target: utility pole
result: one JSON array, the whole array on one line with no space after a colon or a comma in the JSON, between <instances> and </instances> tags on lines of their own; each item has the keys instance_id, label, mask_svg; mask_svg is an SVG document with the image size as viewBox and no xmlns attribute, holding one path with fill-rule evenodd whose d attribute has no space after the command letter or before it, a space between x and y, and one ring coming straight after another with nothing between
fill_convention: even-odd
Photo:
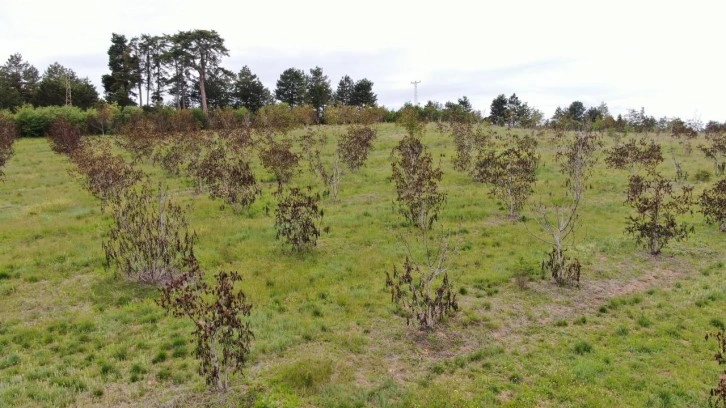
<instances>
[{"instance_id":1,"label":"utility pole","mask_svg":"<svg viewBox=\"0 0 726 408\"><path fill-rule=\"evenodd\" d=\"M417 80L410 83L414 85L414 106L417 106L418 104L418 96L417 87L420 82L421 84L421 80Z\"/></svg>"},{"instance_id":2,"label":"utility pole","mask_svg":"<svg viewBox=\"0 0 726 408\"><path fill-rule=\"evenodd\" d=\"M72 101L71 86L69 77L66 73L65 78L65 84L66 90L65 101L65 105L69 106L72 105Z\"/></svg>"}]
</instances>

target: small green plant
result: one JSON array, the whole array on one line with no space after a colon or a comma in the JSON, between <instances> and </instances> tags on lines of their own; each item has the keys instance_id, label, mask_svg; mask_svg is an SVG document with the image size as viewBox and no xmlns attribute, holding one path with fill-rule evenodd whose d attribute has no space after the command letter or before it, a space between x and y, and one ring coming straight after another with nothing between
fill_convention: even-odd
<instances>
[{"instance_id":1,"label":"small green plant","mask_svg":"<svg viewBox=\"0 0 726 408\"><path fill-rule=\"evenodd\" d=\"M694 176L694 179L699 182L706 182L710 181L711 177L711 173L709 171L701 169L702 170L697 171Z\"/></svg>"},{"instance_id":2,"label":"small green plant","mask_svg":"<svg viewBox=\"0 0 726 408\"><path fill-rule=\"evenodd\" d=\"M718 384L710 390L709 402L709 406L715 408L722 408L726 407L726 370L724 370L720 377ZM722 329L714 333L707 333L705 337L707 341L712 338L717 342L717 351L714 358L719 365L726 365L726 332Z\"/></svg>"},{"instance_id":3,"label":"small green plant","mask_svg":"<svg viewBox=\"0 0 726 408\"><path fill-rule=\"evenodd\" d=\"M119 195L109 200L108 206L113 221L108 239L102 243L105 252L107 269L113 265L124 275L140 282L150 284L162 284L168 282L181 273L187 265L195 260L193 248L196 241L196 234L189 231L185 213L181 207L170 200L166 189L161 187L155 193L148 183L143 183L141 187L122 190Z\"/></svg>"},{"instance_id":4,"label":"small green plant","mask_svg":"<svg viewBox=\"0 0 726 408\"><path fill-rule=\"evenodd\" d=\"M275 227L277 230L276 238L284 240L295 251L301 251L316 246L320 233L319 224L324 214L323 210L319 208L320 194L306 194L298 188L292 187L287 192L278 194L278 204L275 212L276 220Z\"/></svg>"},{"instance_id":5,"label":"small green plant","mask_svg":"<svg viewBox=\"0 0 726 408\"><path fill-rule=\"evenodd\" d=\"M515 282L520 289L525 289L529 280L533 277L535 273L535 269L530 265L526 263L524 259L520 257L515 265L513 273Z\"/></svg>"},{"instance_id":6,"label":"small green plant","mask_svg":"<svg viewBox=\"0 0 726 408\"><path fill-rule=\"evenodd\" d=\"M586 354L592 352L593 349L591 344L585 341L579 341L574 345L574 349L575 353L581 355Z\"/></svg>"},{"instance_id":7,"label":"small green plant","mask_svg":"<svg viewBox=\"0 0 726 408\"><path fill-rule=\"evenodd\" d=\"M200 361L200 374L204 376L208 385L219 391L225 390L229 387L231 373L241 371L249 356L251 344L254 335L249 326L248 318L252 307L243 291L235 289L235 284L242 279L237 272L219 272L215 277L214 284L208 284L198 265L194 260L183 274L175 277L163 287L158 304L176 317L187 317L195 324L194 334L197 345L194 353Z\"/></svg>"}]
</instances>

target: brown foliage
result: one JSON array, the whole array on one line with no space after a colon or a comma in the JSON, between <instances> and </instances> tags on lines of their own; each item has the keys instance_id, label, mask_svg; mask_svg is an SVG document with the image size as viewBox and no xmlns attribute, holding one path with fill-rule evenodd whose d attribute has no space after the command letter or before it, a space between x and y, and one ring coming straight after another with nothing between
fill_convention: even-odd
<instances>
[{"instance_id":1,"label":"brown foliage","mask_svg":"<svg viewBox=\"0 0 726 408\"><path fill-rule=\"evenodd\" d=\"M141 116L131 120L121 127L120 133L119 144L133 154L134 160L138 161L153 158L154 149L161 143L164 134L150 117Z\"/></svg>"},{"instance_id":2,"label":"brown foliage","mask_svg":"<svg viewBox=\"0 0 726 408\"><path fill-rule=\"evenodd\" d=\"M650 172L654 171L657 166L664 161L660 145L653 140L648 139L644 137L638 140L631 139L626 144L619 144L606 151L605 162L608 167L619 169L624 169L630 167L633 173L637 167L641 167Z\"/></svg>"},{"instance_id":3,"label":"brown foliage","mask_svg":"<svg viewBox=\"0 0 726 408\"><path fill-rule=\"evenodd\" d=\"M250 206L261 192L250 166L241 156L232 152L223 144L218 144L207 151L195 169L195 174L209 189L211 198L222 198L227 203L237 208Z\"/></svg>"},{"instance_id":4,"label":"brown foliage","mask_svg":"<svg viewBox=\"0 0 726 408\"><path fill-rule=\"evenodd\" d=\"M286 192L278 194L278 203L275 212L276 221L274 226L277 230L276 239L282 239L295 251L300 251L311 248L317 245L317 240L320 235L319 224L324 214L323 210L319 208L320 194L306 194L297 188L293 187Z\"/></svg>"},{"instance_id":5,"label":"brown foliage","mask_svg":"<svg viewBox=\"0 0 726 408\"><path fill-rule=\"evenodd\" d=\"M121 190L125 190L141 180L143 172L134 168L124 160L123 156L113 154L110 143L98 143L92 144L84 143L72 153L72 158L77 167L75 171L83 177L85 187L98 198L107 199L118 195Z\"/></svg>"},{"instance_id":6,"label":"brown foliage","mask_svg":"<svg viewBox=\"0 0 726 408\"><path fill-rule=\"evenodd\" d=\"M234 288L236 282L242 281L239 273L222 271L217 274L213 285L209 285L195 260L189 265L184 273L168 282L162 290L158 304L176 317L187 317L195 324L194 334L196 342L195 354L200 361L199 373L205 377L207 384L217 390L226 390L230 383L230 372L240 372L249 355L251 345L254 335L249 326L249 318L252 306L247 300L244 292Z\"/></svg>"},{"instance_id":7,"label":"brown foliage","mask_svg":"<svg viewBox=\"0 0 726 408\"><path fill-rule=\"evenodd\" d=\"M489 138L480 128L475 128L473 124L469 122L451 122L449 126L450 132L454 140L456 153L452 160L453 165L456 170L464 172L470 172L474 157L477 155L490 143ZM439 122L441 132L444 132L443 122Z\"/></svg>"},{"instance_id":8,"label":"brown foliage","mask_svg":"<svg viewBox=\"0 0 726 408\"><path fill-rule=\"evenodd\" d=\"M572 141L563 138L560 146L555 156L556 161L560 163L560 172L566 175L565 188L565 196L553 199L547 204L542 200L535 206L534 210L544 231L548 236L547 242L551 244L552 248L546 260L542 261L542 272L549 272L558 285L567 286L579 286L581 267L579 260L570 260L566 253L565 242L571 235L574 241L574 234L578 221L583 195L589 178L596 160L594 153L602 145L598 137L592 133L578 132ZM550 192L549 197L554 197Z\"/></svg>"},{"instance_id":9,"label":"brown foliage","mask_svg":"<svg viewBox=\"0 0 726 408\"><path fill-rule=\"evenodd\" d=\"M299 154L292 152L292 143L289 139L275 140L271 137L265 141L265 145L259 153L259 156L263 166L269 171L273 173L278 183L278 188L281 189L283 184L287 184L298 170L300 158Z\"/></svg>"},{"instance_id":10,"label":"brown foliage","mask_svg":"<svg viewBox=\"0 0 726 408\"><path fill-rule=\"evenodd\" d=\"M718 384L710 390L709 401L709 406L716 408L726 408L726 370L724 370L720 377ZM726 364L726 333L722 328L720 331L713 333L708 333L705 338L708 340L713 337L717 344L717 351L714 357L718 364L722 365Z\"/></svg>"},{"instance_id":11,"label":"brown foliage","mask_svg":"<svg viewBox=\"0 0 726 408\"><path fill-rule=\"evenodd\" d=\"M0 115L0 181L5 176L2 169L7 161L13 154L12 146L15 140L20 135L17 126L10 120Z\"/></svg>"},{"instance_id":12,"label":"brown foliage","mask_svg":"<svg viewBox=\"0 0 726 408\"><path fill-rule=\"evenodd\" d=\"M536 171L539 160L536 150L537 143L535 139L530 136L509 135L505 141L504 150L499 151L494 148L485 149L479 154L473 167L472 174L475 181L486 183L491 186L490 194L506 203L510 217L515 217L533 191L533 185L536 180Z\"/></svg>"},{"instance_id":13,"label":"brown foliage","mask_svg":"<svg viewBox=\"0 0 726 408\"><path fill-rule=\"evenodd\" d=\"M654 171L646 176L631 175L628 186L626 202L635 208L636 216L628 216L628 225L626 229L626 233L633 235L637 243L642 244L654 255L659 254L662 248L671 240L681 241L693 232L693 228L676 221L676 216L684 214L691 210L692 200L692 187L684 186L680 195L676 195L673 190L672 181L664 178Z\"/></svg>"},{"instance_id":14,"label":"brown foliage","mask_svg":"<svg viewBox=\"0 0 726 408\"><path fill-rule=\"evenodd\" d=\"M701 208L701 212L705 217L707 222L719 225L721 231L726 232L726 178L722 178L710 189L706 189L699 198Z\"/></svg>"},{"instance_id":15,"label":"brown foliage","mask_svg":"<svg viewBox=\"0 0 726 408\"><path fill-rule=\"evenodd\" d=\"M700 150L704 153L705 156L713 161L716 175L726 175L726 133L722 133L720 134L708 134L707 137L708 145L703 145L699 146Z\"/></svg>"},{"instance_id":16,"label":"brown foliage","mask_svg":"<svg viewBox=\"0 0 726 408\"><path fill-rule=\"evenodd\" d=\"M396 183L397 199L400 206L400 211L407 221L420 228L425 229L431 228L434 222L438 219L438 215L446 199L446 194L438 191L438 183L442 180L443 173L440 168L434 168L431 154L427 152L425 147L417 137L409 135L402 139L393 151L394 157L392 164L392 180Z\"/></svg>"},{"instance_id":17,"label":"brown foliage","mask_svg":"<svg viewBox=\"0 0 726 408\"><path fill-rule=\"evenodd\" d=\"M196 241L196 234L189 231L188 223L183 209L169 199L167 190L161 187L154 193L149 183L143 183L140 188L133 188L121 190L118 195L109 200L108 207L113 223L107 240L102 243L106 258L106 269L113 264L118 272L142 283L153 284L162 284L170 282L181 274L195 258L193 248Z\"/></svg>"},{"instance_id":18,"label":"brown foliage","mask_svg":"<svg viewBox=\"0 0 726 408\"><path fill-rule=\"evenodd\" d=\"M351 171L355 171L364 165L370 151L372 147L372 143L376 136L376 131L372 128L368 126L352 125L348 127L347 132L341 135L338 140L338 153L340 157Z\"/></svg>"},{"instance_id":19,"label":"brown foliage","mask_svg":"<svg viewBox=\"0 0 726 408\"><path fill-rule=\"evenodd\" d=\"M72 155L70 154L81 145L81 133L79 128L61 117L52 122L48 132L48 137L53 151L60 154Z\"/></svg>"},{"instance_id":20,"label":"brown foliage","mask_svg":"<svg viewBox=\"0 0 726 408\"><path fill-rule=\"evenodd\" d=\"M424 252L425 264L419 265L414 262L411 248L406 240L401 237L402 241L406 244L407 254L401 271L394 265L392 274L386 273L386 288L390 289L391 301L399 307L408 326L414 318L422 329L431 329L437 321L455 313L459 308L453 288L450 282L446 266L451 250L449 238L442 237L438 243L437 248L429 248L429 237L425 231L421 235L424 246Z\"/></svg>"}]
</instances>

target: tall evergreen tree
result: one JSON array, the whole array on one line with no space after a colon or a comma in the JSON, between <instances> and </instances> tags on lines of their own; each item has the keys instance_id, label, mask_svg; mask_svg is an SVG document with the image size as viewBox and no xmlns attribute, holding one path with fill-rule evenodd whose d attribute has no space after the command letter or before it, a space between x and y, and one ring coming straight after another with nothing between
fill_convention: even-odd
<instances>
[{"instance_id":1,"label":"tall evergreen tree","mask_svg":"<svg viewBox=\"0 0 726 408\"><path fill-rule=\"evenodd\" d=\"M354 81L347 75L346 75L339 81L337 89L334 95L334 101L339 104L346 105L352 105L352 99L353 89L355 85Z\"/></svg>"},{"instance_id":2,"label":"tall evergreen tree","mask_svg":"<svg viewBox=\"0 0 726 408\"><path fill-rule=\"evenodd\" d=\"M269 90L265 87L257 76L253 74L248 66L244 66L237 75L237 78L234 84L233 98L235 107L243 106L255 114L263 105L269 104L272 98Z\"/></svg>"},{"instance_id":3,"label":"tall evergreen tree","mask_svg":"<svg viewBox=\"0 0 726 408\"><path fill-rule=\"evenodd\" d=\"M330 83L327 76L323 74L322 68L316 67L310 70L310 76L308 77L307 102L315 108L316 112L316 119L319 124L322 117L323 109L329 102L331 100L332 94Z\"/></svg>"},{"instance_id":4,"label":"tall evergreen tree","mask_svg":"<svg viewBox=\"0 0 726 408\"><path fill-rule=\"evenodd\" d=\"M0 69L0 109L13 109L25 103L32 103L34 99L40 77L38 70L28 62L24 61L21 54L17 53L10 56L7 61Z\"/></svg>"},{"instance_id":5,"label":"tall evergreen tree","mask_svg":"<svg viewBox=\"0 0 726 408\"><path fill-rule=\"evenodd\" d=\"M365 78L356 82L353 88L351 98L351 105L360 106L375 106L377 102L377 95L372 91L373 86L373 82Z\"/></svg>"},{"instance_id":6,"label":"tall evergreen tree","mask_svg":"<svg viewBox=\"0 0 726 408\"><path fill-rule=\"evenodd\" d=\"M224 46L224 40L215 30L193 30L191 31L182 31L173 36L172 40L182 54L184 60L190 68L196 71L197 75L197 81L201 106L204 113L208 113L206 85L208 74L219 68L221 61L221 57L229 55L228 49Z\"/></svg>"},{"instance_id":7,"label":"tall evergreen tree","mask_svg":"<svg viewBox=\"0 0 726 408\"><path fill-rule=\"evenodd\" d=\"M507 112L508 98L503 94L501 94L492 101L490 108L490 114L489 119L491 123L499 125L504 125L507 119Z\"/></svg>"},{"instance_id":8,"label":"tall evergreen tree","mask_svg":"<svg viewBox=\"0 0 726 408\"><path fill-rule=\"evenodd\" d=\"M233 99L232 92L234 87L235 75L230 71L221 67L217 67L208 71L206 77L206 82L205 87L208 107L215 108L221 108L233 105ZM198 78L195 82L190 95L192 101L201 105L201 96L199 92L199 87Z\"/></svg>"},{"instance_id":9,"label":"tall evergreen tree","mask_svg":"<svg viewBox=\"0 0 726 408\"><path fill-rule=\"evenodd\" d=\"M120 106L134 105L135 103L132 97L135 96L134 89L137 83L138 77L137 71L138 67L138 59L131 54L131 49L125 36L113 33L111 42L112 44L108 51L109 60L108 65L111 73L102 76L102 82L104 89L107 102L112 103L116 103Z\"/></svg>"},{"instance_id":10,"label":"tall evergreen tree","mask_svg":"<svg viewBox=\"0 0 726 408\"><path fill-rule=\"evenodd\" d=\"M291 107L304 104L307 91L307 83L305 74L303 70L292 68L287 68L280 76L276 85L275 95L276 99L287 104Z\"/></svg>"},{"instance_id":11,"label":"tall evergreen tree","mask_svg":"<svg viewBox=\"0 0 726 408\"><path fill-rule=\"evenodd\" d=\"M579 101L574 101L568 106L567 113L570 118L575 121L580 122L584 121L584 116L586 109L583 103Z\"/></svg>"},{"instance_id":12,"label":"tall evergreen tree","mask_svg":"<svg viewBox=\"0 0 726 408\"><path fill-rule=\"evenodd\" d=\"M188 108L190 104L191 72L191 65L188 54L185 52L181 43L174 41L172 37L167 37L169 45L162 58L163 64L171 71L164 81L168 88L168 93L174 97L175 105L178 109L184 109Z\"/></svg>"}]
</instances>

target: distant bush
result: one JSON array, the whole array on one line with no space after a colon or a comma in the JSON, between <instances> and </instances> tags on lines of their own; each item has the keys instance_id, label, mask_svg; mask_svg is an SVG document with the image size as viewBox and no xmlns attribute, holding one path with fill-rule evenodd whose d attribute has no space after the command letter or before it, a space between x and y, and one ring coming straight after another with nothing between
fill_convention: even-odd
<instances>
[{"instance_id":1,"label":"distant bush","mask_svg":"<svg viewBox=\"0 0 726 408\"><path fill-rule=\"evenodd\" d=\"M295 116L290 108L287 104L280 104L263 106L255 115L254 124L255 128L264 133L269 134L278 132L281 133L286 133L293 129L297 126Z\"/></svg>"},{"instance_id":2,"label":"distant bush","mask_svg":"<svg viewBox=\"0 0 726 408\"><path fill-rule=\"evenodd\" d=\"M28 105L24 105L15 113L15 120L20 129L21 136L34 137L39 137L47 135L53 122L57 119L61 118L76 127L81 134L88 134L88 120L89 116L88 112L74 106L52 106L37 108Z\"/></svg>"}]
</instances>

